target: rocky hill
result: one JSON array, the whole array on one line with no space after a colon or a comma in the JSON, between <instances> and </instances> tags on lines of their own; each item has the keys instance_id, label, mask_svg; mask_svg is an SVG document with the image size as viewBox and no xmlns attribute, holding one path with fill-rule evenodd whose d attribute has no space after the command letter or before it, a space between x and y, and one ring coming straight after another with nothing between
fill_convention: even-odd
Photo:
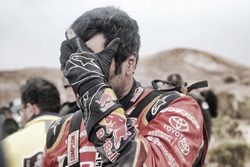
<instances>
[{"instance_id":1,"label":"rocky hill","mask_svg":"<svg viewBox=\"0 0 250 167\"><path fill-rule=\"evenodd\" d=\"M0 106L5 105L6 105L14 99L19 98L20 96L20 86L25 83L26 80L31 77L39 76L44 78L54 83L62 93L62 87L63 85L62 80L62 76L61 72L57 69L45 68L26 68L24 69L17 70L11 71L1 71L0 74Z\"/></svg>"},{"instance_id":2,"label":"rocky hill","mask_svg":"<svg viewBox=\"0 0 250 167\"><path fill-rule=\"evenodd\" d=\"M222 112L238 112L238 110L246 112L250 110L250 68L212 54L196 50L190 49L178 48L171 50L162 52L146 57L141 57L135 74L136 78L145 85L150 85L153 79L161 79L165 80L168 75L174 73L178 73L182 75L183 79L190 84L196 81L204 80L208 80L210 89L211 87L220 97L220 103L222 108ZM25 82L26 79L32 76L41 76L55 83L59 89L63 97L64 95L62 90L63 88L62 77L61 73L58 69L36 68L28 68L24 69L11 71L0 71L0 106L6 104L15 98L19 98L19 88L21 84Z\"/></svg>"},{"instance_id":3,"label":"rocky hill","mask_svg":"<svg viewBox=\"0 0 250 167\"><path fill-rule=\"evenodd\" d=\"M212 140L210 143L207 161L208 167L217 167L222 158L224 160L223 163L228 162L228 164L238 162L245 163L245 167L249 166L250 162L249 158L242 159L241 157L250 157L244 151L248 146L244 143L238 142L242 137L249 145L250 123L250 67L244 66L209 53L191 49L178 48L173 50L165 51L146 57L141 57L135 74L135 77L145 85L150 86L153 79L160 79L165 80L169 74L177 73L181 75L184 81L186 81L190 84L197 81L204 80L208 80L209 88L213 89L218 97L219 105L219 117L213 120L213 133ZM62 100L64 97L62 75L59 69L37 68L27 68L25 69L10 71L0 71L0 106L5 105L14 99L20 97L19 90L20 86L30 77L35 76L41 76L55 83L61 93ZM231 153L239 156L238 159L232 159ZM231 141L237 140L236 144ZM231 165L235 167L240 165ZM226 142L222 140L226 138Z\"/></svg>"},{"instance_id":4,"label":"rocky hill","mask_svg":"<svg viewBox=\"0 0 250 167\"><path fill-rule=\"evenodd\" d=\"M225 59L215 55L197 50L179 48L171 50L162 52L152 55L140 60L136 73L136 77L145 84L150 84L152 79L161 79L165 80L169 74L177 73L181 74L184 80L191 84L193 82L203 80L208 80L210 89L211 88L218 92L225 91L235 94L238 98L242 98L246 96L250 96L250 68Z\"/></svg>"}]
</instances>

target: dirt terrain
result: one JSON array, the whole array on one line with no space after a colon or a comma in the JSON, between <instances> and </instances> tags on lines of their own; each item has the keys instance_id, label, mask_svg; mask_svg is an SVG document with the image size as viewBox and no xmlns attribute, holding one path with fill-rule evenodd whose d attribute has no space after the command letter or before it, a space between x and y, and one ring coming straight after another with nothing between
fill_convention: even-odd
<instances>
[{"instance_id":1,"label":"dirt terrain","mask_svg":"<svg viewBox=\"0 0 250 167\"><path fill-rule=\"evenodd\" d=\"M249 65L248 67L212 54L192 49L178 48L171 50L165 51L149 56L141 57L135 73L135 78L146 86L150 86L153 79L159 79L166 80L167 76L174 73L180 74L183 78L183 80L191 84L194 82L204 80L208 80L209 88L213 90L218 97L219 105L219 117L213 121L221 122L222 116L229 116L231 120L238 123L238 130L240 130L247 143L250 144L250 69ZM41 76L53 82L58 88L61 94L62 102L64 98L62 74L59 69L43 68L26 68L12 71L0 71L0 106L7 105L14 99L18 99L20 97L19 88L29 77L36 76ZM217 148L216 147L221 141L213 141L211 147ZM250 158L248 158L245 167L250 167ZM206 167L218 167L216 166L208 165ZM213 128L221 129L221 126Z\"/></svg>"}]
</instances>

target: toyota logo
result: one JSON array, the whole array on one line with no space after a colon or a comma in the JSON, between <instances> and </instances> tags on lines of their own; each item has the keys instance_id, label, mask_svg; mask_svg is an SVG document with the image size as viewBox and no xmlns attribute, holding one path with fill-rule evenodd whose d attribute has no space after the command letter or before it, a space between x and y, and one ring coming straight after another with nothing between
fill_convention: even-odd
<instances>
[{"instance_id":1,"label":"toyota logo","mask_svg":"<svg viewBox=\"0 0 250 167\"><path fill-rule=\"evenodd\" d=\"M169 122L171 126L175 129L179 131L187 131L189 130L189 126L185 120L180 117L176 116L173 116L169 118Z\"/></svg>"},{"instance_id":2,"label":"toyota logo","mask_svg":"<svg viewBox=\"0 0 250 167\"><path fill-rule=\"evenodd\" d=\"M186 139L185 138L181 139L178 143L178 147L183 154L183 155L187 156L189 154L190 150L190 148L188 144L187 143Z\"/></svg>"}]
</instances>

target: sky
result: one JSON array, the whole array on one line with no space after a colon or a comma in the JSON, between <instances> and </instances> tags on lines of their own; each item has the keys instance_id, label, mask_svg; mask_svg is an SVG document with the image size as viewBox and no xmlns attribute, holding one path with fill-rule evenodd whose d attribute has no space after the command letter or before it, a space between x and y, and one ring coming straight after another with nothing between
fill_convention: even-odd
<instances>
[{"instance_id":1,"label":"sky","mask_svg":"<svg viewBox=\"0 0 250 167\"><path fill-rule=\"evenodd\" d=\"M86 11L96 7L107 6L115 6L125 11L132 17L137 20L141 37L141 45L140 56L147 56L162 51L182 47L196 49L214 54L245 65L250 66L250 0L142 0L41 0L1 0L0 5L0 70L10 70L28 67L59 67L60 44L64 39L65 28L69 27L74 20Z\"/></svg>"}]
</instances>

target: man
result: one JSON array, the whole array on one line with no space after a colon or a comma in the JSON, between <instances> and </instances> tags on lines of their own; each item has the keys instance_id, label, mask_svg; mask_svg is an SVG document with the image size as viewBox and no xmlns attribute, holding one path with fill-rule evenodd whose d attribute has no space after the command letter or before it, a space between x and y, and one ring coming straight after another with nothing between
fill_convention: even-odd
<instances>
[{"instance_id":1,"label":"man","mask_svg":"<svg viewBox=\"0 0 250 167\"><path fill-rule=\"evenodd\" d=\"M12 118L12 113L10 108L8 107L3 107L1 108L0 109L0 115L3 115L5 120L6 119Z\"/></svg>"},{"instance_id":2,"label":"man","mask_svg":"<svg viewBox=\"0 0 250 167\"><path fill-rule=\"evenodd\" d=\"M66 98L65 102L61 105L60 112L59 111L60 116L65 116L63 115L71 114L75 112L79 109L76 102L76 97L74 93L72 88L66 78L63 78L64 90L66 97Z\"/></svg>"},{"instance_id":3,"label":"man","mask_svg":"<svg viewBox=\"0 0 250 167\"><path fill-rule=\"evenodd\" d=\"M0 139L0 140L11 134L15 132L19 129L17 122L12 118L12 112L10 108L8 107L3 107L1 108L0 109L0 125L2 128L0 133L2 133L2 135Z\"/></svg>"},{"instance_id":4,"label":"man","mask_svg":"<svg viewBox=\"0 0 250 167\"><path fill-rule=\"evenodd\" d=\"M18 131L19 128L17 122L12 118L8 118L6 119L5 119L2 125L2 138L4 138L12 134L17 131Z\"/></svg>"},{"instance_id":5,"label":"man","mask_svg":"<svg viewBox=\"0 0 250 167\"><path fill-rule=\"evenodd\" d=\"M26 81L25 85L21 87L21 92L22 110L21 108L22 120L24 125L23 129L9 136L3 140L3 145L7 163L11 167L17 167L24 166L22 167L38 166L42 166L42 155L44 147L46 141L46 137L47 131L51 123L59 118L57 115L60 108L60 98L59 93L55 85L41 78L31 78Z\"/></svg>"},{"instance_id":6,"label":"man","mask_svg":"<svg viewBox=\"0 0 250 167\"><path fill-rule=\"evenodd\" d=\"M198 105L192 98L180 94L176 92L163 93L158 91L142 87L133 77L138 59L138 55L140 44L140 38L136 21L131 18L124 12L118 9L111 7L95 8L85 13L76 20L66 32L67 39L62 42L60 59L61 63L61 69L65 76L68 80L77 96L77 102L81 108L82 114L78 112L70 117L64 118L54 123L48 133L45 153L45 157L43 161L43 166L138 166L147 166L151 167L156 166L203 166L207 148L207 141L202 114Z\"/></svg>"}]
</instances>

